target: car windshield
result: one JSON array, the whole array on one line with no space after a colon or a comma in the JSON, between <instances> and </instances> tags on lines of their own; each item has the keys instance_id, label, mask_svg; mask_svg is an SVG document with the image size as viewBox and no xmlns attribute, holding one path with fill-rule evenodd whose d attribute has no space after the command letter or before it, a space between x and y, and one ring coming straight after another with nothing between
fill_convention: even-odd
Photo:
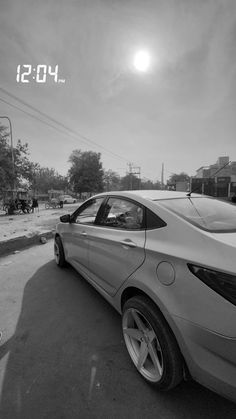
<instances>
[{"instance_id":1,"label":"car windshield","mask_svg":"<svg viewBox=\"0 0 236 419\"><path fill-rule=\"evenodd\" d=\"M194 198L190 197L188 198L184 198L163 200L155 201L162 206L170 210L191 223L202 229L212 232L236 232L236 207L230 203L210 198L205 197Z\"/></svg>"}]
</instances>

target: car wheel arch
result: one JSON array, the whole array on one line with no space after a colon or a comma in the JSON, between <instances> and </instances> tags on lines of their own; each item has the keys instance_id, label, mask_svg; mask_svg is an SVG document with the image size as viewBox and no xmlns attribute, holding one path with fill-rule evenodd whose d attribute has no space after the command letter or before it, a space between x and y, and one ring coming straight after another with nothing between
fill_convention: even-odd
<instances>
[{"instance_id":1,"label":"car wheel arch","mask_svg":"<svg viewBox=\"0 0 236 419\"><path fill-rule=\"evenodd\" d=\"M153 299L153 298L144 291L139 288L135 287L127 287L123 292L121 296L121 312L123 312L123 309L124 305L126 302L127 301L133 297L140 296L142 296L150 301L150 303L154 305L159 314L160 314L171 330L174 336L175 336L175 334L172 329L171 325L169 323L168 318L164 315L163 311L160 307ZM175 338L177 341L176 337Z\"/></svg>"},{"instance_id":2,"label":"car wheel arch","mask_svg":"<svg viewBox=\"0 0 236 419\"><path fill-rule=\"evenodd\" d=\"M183 355L179 341L173 328L161 309L153 299L144 291L138 288L134 287L127 287L123 292L121 296L121 312L123 312L123 308L126 302L130 299L137 296L141 296L149 300L151 305L155 306L155 308L158 312L158 313L163 319L173 336L175 340L183 359L183 377L185 381L190 380L191 380L191 375L184 356Z\"/></svg>"}]
</instances>

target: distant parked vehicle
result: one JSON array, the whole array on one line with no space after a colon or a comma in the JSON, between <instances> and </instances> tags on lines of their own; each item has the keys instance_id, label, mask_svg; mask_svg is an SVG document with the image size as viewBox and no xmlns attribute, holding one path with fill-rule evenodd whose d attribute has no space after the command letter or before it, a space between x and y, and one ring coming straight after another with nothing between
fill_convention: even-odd
<instances>
[{"instance_id":1,"label":"distant parked vehicle","mask_svg":"<svg viewBox=\"0 0 236 419\"><path fill-rule=\"evenodd\" d=\"M46 203L45 201L45 208L47 209L52 208L56 209L54 208L60 208L60 203L59 199L55 198L53 198L49 199Z\"/></svg>"},{"instance_id":2,"label":"distant parked vehicle","mask_svg":"<svg viewBox=\"0 0 236 419\"><path fill-rule=\"evenodd\" d=\"M76 199L71 196L72 195L62 195L59 197L61 201L63 201L64 204L67 204L76 203Z\"/></svg>"},{"instance_id":3,"label":"distant parked vehicle","mask_svg":"<svg viewBox=\"0 0 236 419\"><path fill-rule=\"evenodd\" d=\"M3 201L2 205L3 211L5 211L7 215L10 215L24 213L30 213L31 211L30 198L27 190L26 190L22 188L17 188L19 189L12 189L4 190L3 193Z\"/></svg>"},{"instance_id":4,"label":"distant parked vehicle","mask_svg":"<svg viewBox=\"0 0 236 419\"><path fill-rule=\"evenodd\" d=\"M48 191L49 200L45 203L45 207L46 209L53 208L61 208L61 202L62 191L52 189Z\"/></svg>"}]
</instances>

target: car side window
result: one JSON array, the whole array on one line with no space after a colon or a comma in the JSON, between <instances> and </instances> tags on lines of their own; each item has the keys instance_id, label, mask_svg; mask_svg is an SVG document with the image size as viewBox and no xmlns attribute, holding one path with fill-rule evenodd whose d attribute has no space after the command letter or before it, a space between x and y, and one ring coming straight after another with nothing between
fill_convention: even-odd
<instances>
[{"instance_id":1,"label":"car side window","mask_svg":"<svg viewBox=\"0 0 236 419\"><path fill-rule=\"evenodd\" d=\"M127 200L119 198L109 198L104 207L104 210L100 220L99 221L99 225L121 229L128 229L137 230L143 228L144 211L142 207L132 201Z\"/></svg>"},{"instance_id":2,"label":"car side window","mask_svg":"<svg viewBox=\"0 0 236 419\"><path fill-rule=\"evenodd\" d=\"M99 198L96 198L92 199L81 208L78 212L74 218L73 222L80 224L94 224L95 221L100 207L104 199L103 197Z\"/></svg>"}]
</instances>

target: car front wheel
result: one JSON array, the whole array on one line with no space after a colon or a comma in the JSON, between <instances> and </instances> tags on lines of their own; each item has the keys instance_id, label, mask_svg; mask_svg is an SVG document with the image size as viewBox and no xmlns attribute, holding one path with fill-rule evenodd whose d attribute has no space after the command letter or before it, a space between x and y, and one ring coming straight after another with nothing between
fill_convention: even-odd
<instances>
[{"instance_id":1,"label":"car front wheel","mask_svg":"<svg viewBox=\"0 0 236 419\"><path fill-rule=\"evenodd\" d=\"M66 265L66 263L63 246L62 242L59 236L57 236L55 237L54 246L54 252L55 260L58 266L62 268Z\"/></svg>"},{"instance_id":2,"label":"car front wheel","mask_svg":"<svg viewBox=\"0 0 236 419\"><path fill-rule=\"evenodd\" d=\"M142 296L137 296L128 300L125 304L123 309L122 320L123 335L128 352L134 364L138 371L145 379L148 383L153 385L158 389L164 391L169 390L177 385L183 379L183 362L181 354L176 341L168 325L163 317L159 312L154 303L146 297Z\"/></svg>"}]
</instances>

